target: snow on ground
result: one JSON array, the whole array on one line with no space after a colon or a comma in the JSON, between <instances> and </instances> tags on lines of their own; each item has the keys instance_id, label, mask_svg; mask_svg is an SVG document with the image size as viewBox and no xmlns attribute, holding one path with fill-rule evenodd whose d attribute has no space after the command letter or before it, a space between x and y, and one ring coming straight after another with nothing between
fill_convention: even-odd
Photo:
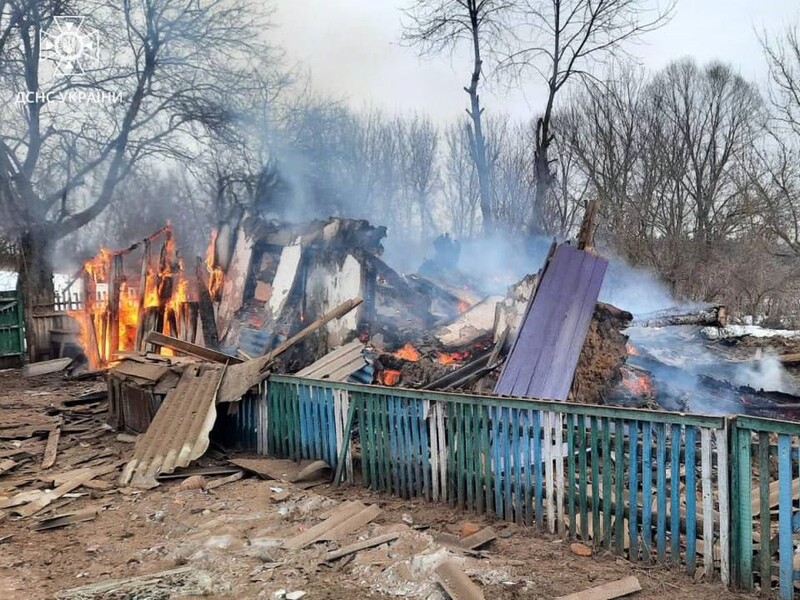
<instances>
[{"instance_id":1,"label":"snow on ground","mask_svg":"<svg viewBox=\"0 0 800 600\"><path fill-rule=\"evenodd\" d=\"M0 291L15 290L17 285L18 273L14 271L0 270ZM56 273L54 276L54 283L56 292L64 290L72 279L73 275L62 274ZM73 287L73 291L77 291L78 288Z\"/></svg>"},{"instance_id":2,"label":"snow on ground","mask_svg":"<svg viewBox=\"0 0 800 600\"><path fill-rule=\"evenodd\" d=\"M781 330L764 328L754 325L732 325L723 328L709 327L703 328L701 331L706 338L713 340L749 336L761 338L777 337L794 338L800 337L800 331L794 330Z\"/></svg>"}]
</instances>

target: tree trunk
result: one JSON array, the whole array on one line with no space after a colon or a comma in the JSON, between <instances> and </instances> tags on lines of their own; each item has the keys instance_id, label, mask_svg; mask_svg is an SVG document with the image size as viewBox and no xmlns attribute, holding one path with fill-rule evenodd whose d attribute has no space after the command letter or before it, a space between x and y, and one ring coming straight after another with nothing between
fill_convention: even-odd
<instances>
[{"instance_id":1,"label":"tree trunk","mask_svg":"<svg viewBox=\"0 0 800 600\"><path fill-rule=\"evenodd\" d=\"M490 179L488 160L486 154L486 144L482 126L481 109L478 95L470 92L471 102L470 116L472 120L472 125L469 129L470 142L479 182L480 205L482 214L484 234L491 235L495 229L494 218L492 209Z\"/></svg>"},{"instance_id":2,"label":"tree trunk","mask_svg":"<svg viewBox=\"0 0 800 600\"><path fill-rule=\"evenodd\" d=\"M534 160L535 192L531 233L541 233L546 230L543 211L547 202L547 198L553 179L549 162L549 146L552 140L552 136L549 132L550 118L550 111L553 93L548 104L548 110L543 118L537 123L536 144Z\"/></svg>"},{"instance_id":3,"label":"tree trunk","mask_svg":"<svg viewBox=\"0 0 800 600\"><path fill-rule=\"evenodd\" d=\"M49 349L40 347L35 335L34 316L37 306L44 305L54 305L55 295L53 279L53 270L49 255L51 239L45 228L33 227L23 233L20 240L18 271L19 275L17 289L21 292L24 308L25 334L28 359L32 362L36 360L38 356Z\"/></svg>"},{"instance_id":4,"label":"tree trunk","mask_svg":"<svg viewBox=\"0 0 800 600\"><path fill-rule=\"evenodd\" d=\"M471 119L472 123L468 130L471 151L478 175L480 196L480 203L483 222L484 235L492 235L495 231L495 226L492 208L489 167L486 152L486 142L483 130L482 119L482 110L478 93L478 88L482 72L482 63L480 43L480 28L479 9L475 4L471 4L470 12L474 65L469 87L464 88L470 98L470 109L467 111Z\"/></svg>"}]
</instances>

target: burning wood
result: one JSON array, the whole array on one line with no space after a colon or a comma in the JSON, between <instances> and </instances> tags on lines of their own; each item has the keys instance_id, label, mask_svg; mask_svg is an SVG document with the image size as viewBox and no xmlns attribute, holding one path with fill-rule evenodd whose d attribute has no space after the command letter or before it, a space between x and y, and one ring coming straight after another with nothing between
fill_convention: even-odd
<instances>
[{"instance_id":1,"label":"burning wood","mask_svg":"<svg viewBox=\"0 0 800 600\"><path fill-rule=\"evenodd\" d=\"M407 361L416 362L420 360L421 356L419 351L410 343L406 343L402 348L393 353L393 356Z\"/></svg>"},{"instance_id":2,"label":"burning wood","mask_svg":"<svg viewBox=\"0 0 800 600\"><path fill-rule=\"evenodd\" d=\"M727 326L728 318L727 308L721 305L718 305L696 310L668 309L637 317L630 325L634 327L659 327L692 325L722 327Z\"/></svg>"},{"instance_id":3,"label":"burning wood","mask_svg":"<svg viewBox=\"0 0 800 600\"><path fill-rule=\"evenodd\" d=\"M125 249L113 251L103 247L98 255L85 263L83 273L85 303L83 310L69 312L80 324L82 344L91 368L96 369L105 366L121 352L139 350L147 331L157 331L192 341L196 336L197 316L196 305L189 306L189 283L184 275L182 262L178 256L171 228L167 225L144 240ZM140 248L144 248L138 280L124 269L124 258ZM150 243L163 236L164 240L157 263L150 259Z\"/></svg>"}]
</instances>

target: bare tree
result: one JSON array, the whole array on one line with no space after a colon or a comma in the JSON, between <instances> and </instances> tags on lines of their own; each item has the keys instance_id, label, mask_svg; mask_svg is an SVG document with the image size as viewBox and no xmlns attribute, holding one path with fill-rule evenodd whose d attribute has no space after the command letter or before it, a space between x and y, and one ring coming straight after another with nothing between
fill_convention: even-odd
<instances>
[{"instance_id":1,"label":"bare tree","mask_svg":"<svg viewBox=\"0 0 800 600\"><path fill-rule=\"evenodd\" d=\"M548 192L554 181L551 165L550 148L554 140L553 119L557 98L561 90L573 79L592 79L591 67L617 54L625 53L625 43L633 41L665 24L671 16L675 4L672 0L663 9L648 0L521 0L518 7L517 48L504 59L504 66L518 75L532 68L544 81L547 89L547 99L542 116L537 120L534 163L536 178L535 215L546 202ZM533 223L534 228L540 228L539 223Z\"/></svg>"},{"instance_id":2,"label":"bare tree","mask_svg":"<svg viewBox=\"0 0 800 600\"><path fill-rule=\"evenodd\" d=\"M778 126L787 128L800 139L800 27L796 25L787 29L784 34L773 39L763 38L762 44L768 61L771 81L770 98L773 109L773 119Z\"/></svg>"},{"instance_id":3,"label":"bare tree","mask_svg":"<svg viewBox=\"0 0 800 600\"><path fill-rule=\"evenodd\" d=\"M454 234L461 237L472 237L479 232L478 216L480 201L480 192L477 184L476 165L471 155L468 131L469 124L460 120L446 127L444 135L446 145L443 166L443 198L447 212L448 220Z\"/></svg>"},{"instance_id":4,"label":"bare tree","mask_svg":"<svg viewBox=\"0 0 800 600\"><path fill-rule=\"evenodd\" d=\"M14 95L6 99L0 124L0 178L8 235L18 240L20 251L20 284L30 316L34 304L53 302L51 254L56 242L94 220L116 199L115 191L136 164L155 159L188 163L209 136L221 135L236 121L236 99L266 70L244 59L253 56L271 59L270 50L257 42L263 29L262 11L247 0L199 0L188 5L174 0L75 1L0 0L0 89ZM72 32L81 27L82 41L102 40L103 52L97 65L92 59L81 65L83 73L74 70L73 61L59 62L57 72L43 59L40 44L52 27L61 28L63 19L72 17ZM92 39L91 29L103 34Z\"/></svg>"},{"instance_id":5,"label":"bare tree","mask_svg":"<svg viewBox=\"0 0 800 600\"><path fill-rule=\"evenodd\" d=\"M472 157L476 167L479 184L481 212L485 234L492 233L495 227L493 213L491 186L483 119L483 109L480 102L479 87L485 72L485 61L496 56L499 48L510 41L512 34L514 0L414 0L405 12L409 20L405 25L404 40L419 47L423 54L434 55L446 50L453 51L463 44L469 44L472 57L472 71L469 85L464 88L470 99L470 105L467 110L470 120L468 132Z\"/></svg>"}]
</instances>

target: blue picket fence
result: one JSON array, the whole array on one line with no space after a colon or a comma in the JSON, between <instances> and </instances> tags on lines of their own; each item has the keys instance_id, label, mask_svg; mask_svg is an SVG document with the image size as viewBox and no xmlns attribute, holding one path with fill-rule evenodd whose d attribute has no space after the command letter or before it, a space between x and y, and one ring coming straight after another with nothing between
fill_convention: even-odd
<instances>
[{"instance_id":1,"label":"blue picket fence","mask_svg":"<svg viewBox=\"0 0 800 600\"><path fill-rule=\"evenodd\" d=\"M335 466L341 455L345 481L404 497L422 498L514 522L538 526L626 556L629 560L679 565L691 574L701 567L707 576L730 582L730 519L727 434L725 418L649 411L420 391L310 380L287 376L272 376L257 394L251 395L227 417L239 446L262 454L294 459L322 459Z\"/></svg>"},{"instance_id":2,"label":"blue picket fence","mask_svg":"<svg viewBox=\"0 0 800 600\"><path fill-rule=\"evenodd\" d=\"M737 585L747 590L753 589L756 574L762 589L769 589L777 579L779 598L787 600L794 596L800 574L800 554L796 551L800 544L800 424L760 418L738 417L732 422L734 453L732 504L734 508L733 531L734 580ZM773 517L773 509L777 509L777 523Z\"/></svg>"},{"instance_id":3,"label":"blue picket fence","mask_svg":"<svg viewBox=\"0 0 800 600\"><path fill-rule=\"evenodd\" d=\"M542 527L638 561L672 564L696 575L698 570L742 590L776 588L780 600L793 599L800 580L800 424L746 417L718 417L400 389L310 380L288 376L272 376L257 392L229 408L228 428L240 447L266 455L295 459L322 459L334 466L342 456L345 481L408 498L421 498L519 523Z\"/></svg>"}]
</instances>

